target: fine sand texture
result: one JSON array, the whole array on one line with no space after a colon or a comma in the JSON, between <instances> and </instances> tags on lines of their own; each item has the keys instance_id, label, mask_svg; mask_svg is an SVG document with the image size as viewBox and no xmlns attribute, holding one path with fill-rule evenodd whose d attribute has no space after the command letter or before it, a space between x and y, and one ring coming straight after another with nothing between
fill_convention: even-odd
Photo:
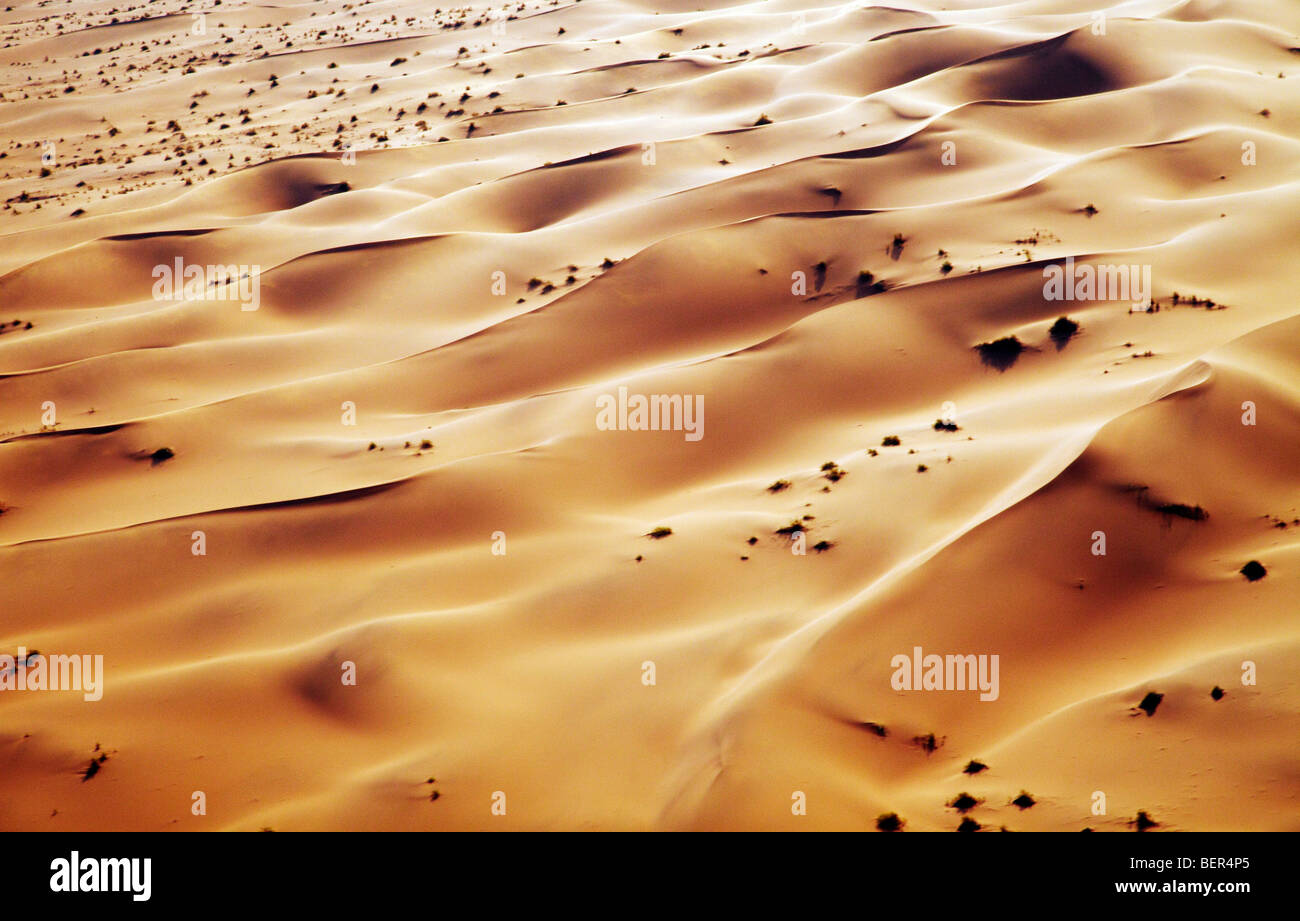
<instances>
[{"instance_id":1,"label":"fine sand texture","mask_svg":"<svg viewBox=\"0 0 1300 921\"><path fill-rule=\"evenodd\" d=\"M579 0L441 9L413 0L179 3L11 0L0 17L0 667L0 830L841 830L968 831L1300 830L1300 6L1292 0L899 0L884 6L823 0ZM19 653L102 657L102 693L17 687ZM913 682L913 656L961 656L998 669L990 691L952 684L966 659Z\"/></svg>"}]
</instances>

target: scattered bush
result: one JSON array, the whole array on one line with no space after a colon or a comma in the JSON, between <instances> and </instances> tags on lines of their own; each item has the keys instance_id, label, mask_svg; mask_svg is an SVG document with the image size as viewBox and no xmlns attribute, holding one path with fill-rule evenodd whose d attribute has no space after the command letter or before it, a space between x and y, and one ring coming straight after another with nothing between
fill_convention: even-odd
<instances>
[{"instance_id":1,"label":"scattered bush","mask_svg":"<svg viewBox=\"0 0 1300 921\"><path fill-rule=\"evenodd\" d=\"M948 808L952 808L961 813L967 812L981 802L967 793L963 792L947 804Z\"/></svg>"},{"instance_id":2,"label":"scattered bush","mask_svg":"<svg viewBox=\"0 0 1300 921\"><path fill-rule=\"evenodd\" d=\"M1209 517L1208 512L1198 505L1190 506L1180 503L1167 503L1156 507L1156 510L1163 514L1176 516L1195 521L1203 521Z\"/></svg>"},{"instance_id":3,"label":"scattered bush","mask_svg":"<svg viewBox=\"0 0 1300 921\"><path fill-rule=\"evenodd\" d=\"M828 461L822 465L821 470L825 478L832 482L837 482L845 476L847 472L838 467L836 463L832 461Z\"/></svg>"},{"instance_id":4,"label":"scattered bush","mask_svg":"<svg viewBox=\"0 0 1300 921\"><path fill-rule=\"evenodd\" d=\"M1004 371L1013 365L1018 359L1025 347L1015 335L980 344L975 347L979 354L982 362L986 365Z\"/></svg>"},{"instance_id":5,"label":"scattered bush","mask_svg":"<svg viewBox=\"0 0 1300 921\"><path fill-rule=\"evenodd\" d=\"M882 280L876 280L872 272L865 270L861 270L858 275L856 285L855 296L860 298L879 293L883 293L887 288L887 284Z\"/></svg>"},{"instance_id":6,"label":"scattered bush","mask_svg":"<svg viewBox=\"0 0 1300 921\"><path fill-rule=\"evenodd\" d=\"M1146 713L1148 717L1152 717L1163 699L1163 694L1149 691L1138 705L1138 708Z\"/></svg>"},{"instance_id":7,"label":"scattered bush","mask_svg":"<svg viewBox=\"0 0 1300 921\"><path fill-rule=\"evenodd\" d=\"M943 739L938 738L937 738L933 732L924 735L913 737L913 743L924 750L927 755L931 754L943 745Z\"/></svg>"},{"instance_id":8,"label":"scattered bush","mask_svg":"<svg viewBox=\"0 0 1300 921\"><path fill-rule=\"evenodd\" d=\"M895 813L892 812L879 815L876 821L876 826L879 831L884 832L897 832L901 831L906 822Z\"/></svg>"},{"instance_id":9,"label":"scattered bush","mask_svg":"<svg viewBox=\"0 0 1300 921\"><path fill-rule=\"evenodd\" d=\"M1065 316L1060 316L1049 329L1049 336L1059 347L1063 347L1077 332L1079 328L1079 324Z\"/></svg>"}]
</instances>

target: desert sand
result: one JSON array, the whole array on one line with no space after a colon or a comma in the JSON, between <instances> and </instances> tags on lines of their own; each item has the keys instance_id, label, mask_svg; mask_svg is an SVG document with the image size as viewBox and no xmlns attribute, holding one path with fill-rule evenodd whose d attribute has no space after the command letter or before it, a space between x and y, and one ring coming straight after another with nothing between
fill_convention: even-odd
<instances>
[{"instance_id":1,"label":"desert sand","mask_svg":"<svg viewBox=\"0 0 1300 921\"><path fill-rule=\"evenodd\" d=\"M0 20L0 653L103 655L103 699L68 691L0 690L0 828L7 830L870 830L892 812L905 830L1132 831L1140 811L1162 830L1300 830L1300 60L1300 10L1292 0L1054 0L863 3L594 0L446 8L404 0L195 4L13 1ZM999 656L999 694L895 688L894 656L925 653ZM620 391L700 400L701 434L598 426L597 405ZM1147 266L1151 300L1045 298L1045 273L1069 257L1074 267ZM176 262L248 276L169 299L157 293Z\"/></svg>"}]
</instances>

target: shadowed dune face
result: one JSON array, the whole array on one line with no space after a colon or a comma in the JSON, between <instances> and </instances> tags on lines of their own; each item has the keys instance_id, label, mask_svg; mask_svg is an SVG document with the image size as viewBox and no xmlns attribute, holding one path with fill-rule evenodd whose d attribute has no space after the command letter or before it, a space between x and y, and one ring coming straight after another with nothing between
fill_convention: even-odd
<instances>
[{"instance_id":1,"label":"shadowed dune face","mask_svg":"<svg viewBox=\"0 0 1300 921\"><path fill-rule=\"evenodd\" d=\"M575 2L437 11L416 3L225 4L198 15L171 1L121 7L79 0L54 8L19 1L0 15L0 598L0 829L862 829L956 830L964 815L986 829L1131 831L1140 810L1168 830L1299 830L1300 653L1294 602L1300 578L1300 325L1294 213L1300 203L1300 13L1292 2L934 4ZM16 687L20 652L102 656L102 696Z\"/></svg>"}]
</instances>

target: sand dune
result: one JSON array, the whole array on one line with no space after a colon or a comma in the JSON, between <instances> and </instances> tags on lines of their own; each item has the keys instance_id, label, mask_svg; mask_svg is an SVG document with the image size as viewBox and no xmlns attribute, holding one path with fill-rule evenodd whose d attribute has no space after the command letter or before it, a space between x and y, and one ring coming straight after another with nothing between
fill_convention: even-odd
<instances>
[{"instance_id":1,"label":"sand dune","mask_svg":"<svg viewBox=\"0 0 1300 921\"><path fill-rule=\"evenodd\" d=\"M984 829L1129 831L1141 809L1161 830L1300 830L1300 635L1294 598L1300 583L1300 235L1300 12L1288 0L858 4L601 0L438 9L405 0L215 5L16 2L0 16L0 322L0 653L103 655L103 699L66 691L0 693L0 827L13 830L870 829L892 812L911 830L955 830L964 814ZM894 687L894 656L998 655L997 695ZM699 429L606 430L597 409L621 392L701 401ZM1048 300L1045 279L1066 268L1093 278L1134 267L1125 296Z\"/></svg>"}]
</instances>

